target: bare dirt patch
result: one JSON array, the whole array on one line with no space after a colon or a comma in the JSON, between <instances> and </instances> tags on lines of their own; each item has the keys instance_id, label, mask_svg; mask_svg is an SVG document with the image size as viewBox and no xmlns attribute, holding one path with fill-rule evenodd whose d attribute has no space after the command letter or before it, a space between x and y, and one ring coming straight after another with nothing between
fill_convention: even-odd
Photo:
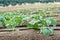
<instances>
[{"instance_id":1,"label":"bare dirt patch","mask_svg":"<svg viewBox=\"0 0 60 40\"><path fill-rule=\"evenodd\" d=\"M25 30L17 32L18 31L12 32L0 32L0 40L60 40L60 31L55 31L53 36L45 36L41 34L38 30L28 29L30 30Z\"/></svg>"}]
</instances>

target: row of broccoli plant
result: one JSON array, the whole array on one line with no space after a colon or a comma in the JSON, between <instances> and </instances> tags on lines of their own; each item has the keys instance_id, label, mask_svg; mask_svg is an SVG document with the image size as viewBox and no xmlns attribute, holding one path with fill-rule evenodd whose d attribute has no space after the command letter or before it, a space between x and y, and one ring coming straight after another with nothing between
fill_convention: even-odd
<instances>
[{"instance_id":1,"label":"row of broccoli plant","mask_svg":"<svg viewBox=\"0 0 60 40\"><path fill-rule=\"evenodd\" d=\"M4 14L0 13L0 25L1 23L3 27L11 28L15 28L16 26L26 24L28 28L36 29L40 29L40 32L43 33L43 34L48 36L49 35L53 33L53 29L48 26L52 24L54 26L56 26L56 20L55 19L51 17L46 17L51 15L51 11L48 11L44 9L41 10L37 10L39 11L33 13L32 11L33 14L25 14L13 12L5 12Z\"/></svg>"},{"instance_id":2,"label":"row of broccoli plant","mask_svg":"<svg viewBox=\"0 0 60 40\"><path fill-rule=\"evenodd\" d=\"M13 12L14 13L10 12L5 12L3 15L1 12L0 17L0 24L2 24L2 27L11 28L15 28L16 24L17 26L20 21L20 15Z\"/></svg>"},{"instance_id":3,"label":"row of broccoli plant","mask_svg":"<svg viewBox=\"0 0 60 40\"><path fill-rule=\"evenodd\" d=\"M56 26L57 22L55 21L57 20L52 17L48 17L52 15L50 14L54 12L50 11L48 11L44 9L41 10L39 10L38 14L29 15L24 17L23 19L26 23L27 21L27 27L30 28L36 29L40 29L40 32L47 36L51 35L52 33L53 35L53 30L49 25L53 24L51 25Z\"/></svg>"}]
</instances>

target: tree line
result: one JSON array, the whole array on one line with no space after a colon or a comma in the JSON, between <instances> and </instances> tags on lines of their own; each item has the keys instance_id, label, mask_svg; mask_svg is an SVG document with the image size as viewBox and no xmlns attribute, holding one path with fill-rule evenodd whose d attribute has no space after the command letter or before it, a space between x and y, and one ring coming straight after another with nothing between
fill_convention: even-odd
<instances>
[{"instance_id":1,"label":"tree line","mask_svg":"<svg viewBox=\"0 0 60 40\"><path fill-rule=\"evenodd\" d=\"M43 3L54 2L54 0L0 0L0 6L6 6L10 5L10 4L14 6L14 5L19 4L20 6L23 2L25 4L26 3L32 3L39 2Z\"/></svg>"}]
</instances>

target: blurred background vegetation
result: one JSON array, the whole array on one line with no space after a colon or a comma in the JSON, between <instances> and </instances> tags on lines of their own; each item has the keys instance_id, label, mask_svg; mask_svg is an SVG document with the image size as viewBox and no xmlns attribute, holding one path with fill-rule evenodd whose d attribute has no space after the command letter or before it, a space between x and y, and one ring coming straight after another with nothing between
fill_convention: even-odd
<instances>
[{"instance_id":1,"label":"blurred background vegetation","mask_svg":"<svg viewBox=\"0 0 60 40\"><path fill-rule=\"evenodd\" d=\"M13 6L17 4L21 5L22 3L26 4L24 3L33 3L37 2L44 3L55 2L59 2L60 0L0 0L0 6L5 6L12 5Z\"/></svg>"}]
</instances>

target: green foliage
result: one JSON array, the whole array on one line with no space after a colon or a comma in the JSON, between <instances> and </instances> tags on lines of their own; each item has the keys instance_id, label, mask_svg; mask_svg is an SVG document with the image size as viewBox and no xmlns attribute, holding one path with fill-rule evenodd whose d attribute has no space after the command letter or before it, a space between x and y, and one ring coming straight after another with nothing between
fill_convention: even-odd
<instances>
[{"instance_id":1,"label":"green foliage","mask_svg":"<svg viewBox=\"0 0 60 40\"><path fill-rule=\"evenodd\" d=\"M14 12L5 12L3 15L3 12L0 16L0 22L2 22L2 25L6 26L8 28L14 28L18 25L21 20L20 15L19 15Z\"/></svg>"},{"instance_id":2,"label":"green foliage","mask_svg":"<svg viewBox=\"0 0 60 40\"><path fill-rule=\"evenodd\" d=\"M49 29L49 25L53 24L51 25L56 26L57 23L55 19L51 17L46 17L49 15L50 15L51 12L47 10L43 9L41 11L40 9L37 15L37 12L35 16L34 14L27 16L26 16L22 18L26 21L24 22L27 22L27 24L28 28L39 29L40 29L43 34L46 35L50 35L53 31L50 27ZM48 14L48 15L47 16L47 14ZM27 20L28 20L29 21L27 21ZM44 28L45 27L47 28Z\"/></svg>"},{"instance_id":3,"label":"green foliage","mask_svg":"<svg viewBox=\"0 0 60 40\"><path fill-rule=\"evenodd\" d=\"M43 33L43 35L48 36L53 34L53 29L52 29L49 27L45 28L44 26L42 29L41 27L41 31L40 29L41 33Z\"/></svg>"},{"instance_id":4,"label":"green foliage","mask_svg":"<svg viewBox=\"0 0 60 40\"><path fill-rule=\"evenodd\" d=\"M52 32L53 34L53 29L52 29L48 26L52 24L54 26L56 26L57 23L55 19L51 17L46 17L49 16L50 16L51 12L51 10L47 10L43 9L39 10L34 10L36 9L32 10L31 9L29 10L20 10L22 11L19 10L11 12L6 12L3 14L2 12L0 15L0 26L2 24L4 26L8 28L14 28L19 25L22 25L26 23L26 24L28 28L36 29L40 29L40 32L47 36L49 36ZM31 13L31 14L30 15L30 13Z\"/></svg>"},{"instance_id":5,"label":"green foliage","mask_svg":"<svg viewBox=\"0 0 60 40\"><path fill-rule=\"evenodd\" d=\"M48 27L51 23L53 26L56 26L57 22L56 19L50 17L48 17L46 18L45 19Z\"/></svg>"}]
</instances>

